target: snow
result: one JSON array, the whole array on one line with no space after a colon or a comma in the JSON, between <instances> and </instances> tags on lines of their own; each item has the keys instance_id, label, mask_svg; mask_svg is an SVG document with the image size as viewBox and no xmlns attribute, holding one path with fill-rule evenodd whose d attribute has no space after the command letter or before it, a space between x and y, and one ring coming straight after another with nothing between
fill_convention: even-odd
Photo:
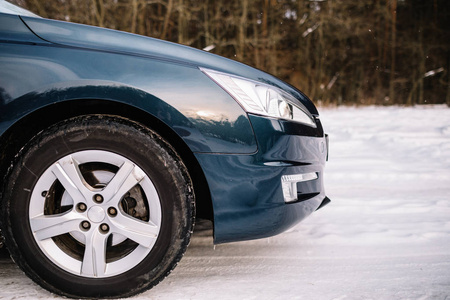
<instances>
[{"instance_id":1,"label":"snow","mask_svg":"<svg viewBox=\"0 0 450 300\"><path fill-rule=\"evenodd\" d=\"M287 232L267 239L213 246L209 231L196 231L186 254L172 274L156 287L133 299L370 299L445 299L450 297L450 109L444 106L406 107L321 108L321 119L330 137L330 155L325 174L325 187L332 202ZM17 269L11 260L4 255L0 259L0 299L58 298L37 286Z\"/></svg>"}]
</instances>

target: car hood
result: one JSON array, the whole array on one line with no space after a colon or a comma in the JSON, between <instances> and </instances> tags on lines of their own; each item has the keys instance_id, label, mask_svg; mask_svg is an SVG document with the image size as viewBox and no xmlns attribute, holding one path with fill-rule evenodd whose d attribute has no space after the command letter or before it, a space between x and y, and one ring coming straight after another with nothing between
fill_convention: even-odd
<instances>
[{"instance_id":1,"label":"car hood","mask_svg":"<svg viewBox=\"0 0 450 300\"><path fill-rule=\"evenodd\" d=\"M313 114L318 115L316 108L306 96L293 87L273 76L244 64L217 55L193 48L157 39L119 31L96 27L79 24L34 17L21 16L22 20L37 36L46 41L56 44L67 46L83 48L146 57L199 67L207 68L247 78L276 86L288 92L301 101L304 106Z\"/></svg>"}]
</instances>

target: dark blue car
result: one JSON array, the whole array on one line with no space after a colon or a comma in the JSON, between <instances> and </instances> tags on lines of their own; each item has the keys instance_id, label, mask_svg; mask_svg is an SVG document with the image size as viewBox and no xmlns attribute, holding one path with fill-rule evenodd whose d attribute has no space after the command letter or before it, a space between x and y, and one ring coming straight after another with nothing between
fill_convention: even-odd
<instances>
[{"instance_id":1,"label":"dark blue car","mask_svg":"<svg viewBox=\"0 0 450 300\"><path fill-rule=\"evenodd\" d=\"M323 185L323 170L327 155L328 144L316 108L303 93L273 76L240 63L199 50L159 40L106 29L44 19L0 0L0 128L1 232L12 258L29 277L48 290L69 297L125 297L145 291L160 282L175 266L188 246L196 217L213 221L215 244L266 237L283 232L328 202Z\"/></svg>"}]
</instances>

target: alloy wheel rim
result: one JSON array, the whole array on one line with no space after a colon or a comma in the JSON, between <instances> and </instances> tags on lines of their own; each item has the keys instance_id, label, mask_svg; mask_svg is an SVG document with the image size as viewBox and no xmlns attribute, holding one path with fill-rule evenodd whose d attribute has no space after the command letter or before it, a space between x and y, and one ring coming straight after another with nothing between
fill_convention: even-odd
<instances>
[{"instance_id":1,"label":"alloy wheel rim","mask_svg":"<svg viewBox=\"0 0 450 300\"><path fill-rule=\"evenodd\" d=\"M32 191L29 208L29 223L34 239L46 257L63 270L82 277L97 278L111 277L125 272L136 266L149 254L156 242L160 231L162 214L159 196L149 176L137 165L122 155L103 150L86 150L67 155L53 163L40 177Z\"/></svg>"}]
</instances>

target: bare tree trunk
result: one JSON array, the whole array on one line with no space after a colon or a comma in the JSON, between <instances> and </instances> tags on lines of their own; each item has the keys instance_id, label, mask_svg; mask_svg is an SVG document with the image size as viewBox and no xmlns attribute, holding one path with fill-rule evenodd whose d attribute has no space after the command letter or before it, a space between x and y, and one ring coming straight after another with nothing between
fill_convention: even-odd
<instances>
[{"instance_id":1,"label":"bare tree trunk","mask_svg":"<svg viewBox=\"0 0 450 300\"><path fill-rule=\"evenodd\" d=\"M102 27L104 27L105 9L105 6L103 0L95 0L94 3L94 10L97 23L97 26Z\"/></svg>"},{"instance_id":2,"label":"bare tree trunk","mask_svg":"<svg viewBox=\"0 0 450 300\"><path fill-rule=\"evenodd\" d=\"M277 74L278 68L278 63L277 42L276 44L277 39L275 38L279 30L278 22L276 20L276 9L277 1L275 0L271 0L270 6L269 9L269 37L268 35L269 40L271 53L269 54L270 58L270 59L266 60L268 61L270 73L275 74Z\"/></svg>"},{"instance_id":3,"label":"bare tree trunk","mask_svg":"<svg viewBox=\"0 0 450 300\"><path fill-rule=\"evenodd\" d=\"M178 14L178 43L183 44L187 41L187 27L186 14L184 0L178 0L178 8L177 6Z\"/></svg>"},{"instance_id":4,"label":"bare tree trunk","mask_svg":"<svg viewBox=\"0 0 450 300\"><path fill-rule=\"evenodd\" d=\"M397 0L391 0L391 13L392 17L391 44L391 67L389 92L389 96L391 103L395 103L396 99L395 98L395 82L396 60L396 30Z\"/></svg>"},{"instance_id":5,"label":"bare tree trunk","mask_svg":"<svg viewBox=\"0 0 450 300\"><path fill-rule=\"evenodd\" d=\"M211 45L212 44L211 39L210 29L209 20L209 0L205 0L203 6L204 24L204 28L205 44L204 46L206 47Z\"/></svg>"},{"instance_id":6,"label":"bare tree trunk","mask_svg":"<svg viewBox=\"0 0 450 300\"><path fill-rule=\"evenodd\" d=\"M376 67L374 71L376 85L373 95L375 101L380 98L385 97L382 94L383 87L382 80L382 71L385 67L385 63L382 64L383 60L383 50L384 48L383 41L380 37L377 41L377 60L376 58L377 63ZM382 8L380 4L380 0L376 0L376 11L378 15L376 21L376 34L383 32L383 19Z\"/></svg>"},{"instance_id":7,"label":"bare tree trunk","mask_svg":"<svg viewBox=\"0 0 450 300\"><path fill-rule=\"evenodd\" d=\"M447 89L446 102L447 106L450 107L450 76L448 75Z\"/></svg>"},{"instance_id":8,"label":"bare tree trunk","mask_svg":"<svg viewBox=\"0 0 450 300\"><path fill-rule=\"evenodd\" d=\"M253 24L253 39L254 55L254 59L255 67L259 69L261 69L260 49L259 33L257 20L254 20L252 26Z\"/></svg>"},{"instance_id":9,"label":"bare tree trunk","mask_svg":"<svg viewBox=\"0 0 450 300\"><path fill-rule=\"evenodd\" d=\"M173 5L173 0L168 0L168 2L166 8L166 13L164 19L163 29L161 34L160 37L161 39L165 39L167 33L169 21L172 13Z\"/></svg>"},{"instance_id":10,"label":"bare tree trunk","mask_svg":"<svg viewBox=\"0 0 450 300\"><path fill-rule=\"evenodd\" d=\"M387 65L388 56L389 40L389 36L390 34L389 29L389 25L390 23L387 17L386 19L385 22L384 39L384 43L383 41L384 47L383 52L382 67L385 69ZM386 7L387 5L386 11L390 11L389 10L389 1L386 1ZM386 12L385 15L389 14Z\"/></svg>"},{"instance_id":11,"label":"bare tree trunk","mask_svg":"<svg viewBox=\"0 0 450 300\"><path fill-rule=\"evenodd\" d=\"M244 61L244 57L246 40L247 19L248 9L248 0L243 0L241 1L242 9L242 13L239 21L238 34L238 41L236 49L237 59L240 61Z\"/></svg>"},{"instance_id":12,"label":"bare tree trunk","mask_svg":"<svg viewBox=\"0 0 450 300\"><path fill-rule=\"evenodd\" d=\"M267 45L269 41L268 38L268 30L269 14L270 0L264 0L263 10L262 15L262 36L263 42L262 61L262 67L266 70L268 69L267 64L268 53L268 49Z\"/></svg>"},{"instance_id":13,"label":"bare tree trunk","mask_svg":"<svg viewBox=\"0 0 450 300\"><path fill-rule=\"evenodd\" d=\"M419 26L419 33L418 44L419 42L418 51L418 83L418 103L421 104L425 103L424 100L424 75L426 71L426 67L425 65L426 61L426 57L424 49L423 40L423 28Z\"/></svg>"},{"instance_id":14,"label":"bare tree trunk","mask_svg":"<svg viewBox=\"0 0 450 300\"><path fill-rule=\"evenodd\" d=\"M447 106L450 107L450 72L449 74L450 66L450 50L445 51L447 52L447 62L447 85L446 102Z\"/></svg>"},{"instance_id":15,"label":"bare tree trunk","mask_svg":"<svg viewBox=\"0 0 450 300\"><path fill-rule=\"evenodd\" d=\"M414 105L415 101L414 98L417 87L417 82L416 77L417 79L417 72L415 68L412 73L412 86L410 91L408 97L406 104L409 106L410 106Z\"/></svg>"},{"instance_id":16,"label":"bare tree trunk","mask_svg":"<svg viewBox=\"0 0 450 300\"><path fill-rule=\"evenodd\" d=\"M137 23L137 17L139 5L138 0L131 0L131 17L130 24L131 22L130 28L130 32L135 33L136 33Z\"/></svg>"}]
</instances>

